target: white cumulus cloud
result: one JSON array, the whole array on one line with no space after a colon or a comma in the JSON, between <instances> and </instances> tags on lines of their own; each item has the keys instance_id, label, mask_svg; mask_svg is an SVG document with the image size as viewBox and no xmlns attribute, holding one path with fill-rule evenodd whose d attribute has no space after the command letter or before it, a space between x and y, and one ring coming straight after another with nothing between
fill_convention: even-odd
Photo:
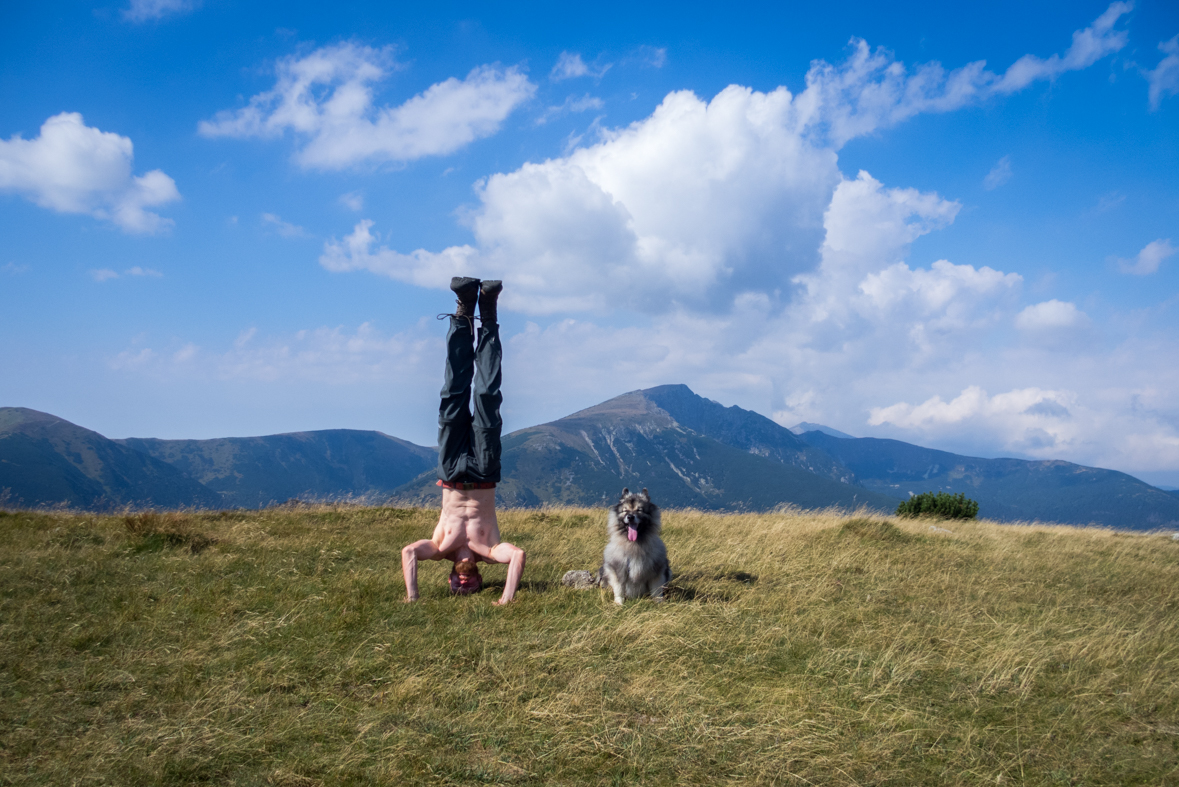
<instances>
[{"instance_id":1,"label":"white cumulus cloud","mask_svg":"<svg viewBox=\"0 0 1179 787\"><path fill-rule=\"evenodd\" d=\"M397 107L375 107L373 86L387 77L395 66L390 50L345 43L316 50L303 57L285 57L276 64L277 82L273 89L253 96L244 108L219 112L212 121L200 121L198 131L206 137L277 137L290 130L302 143L294 158L303 167L331 170L340 169L365 161L401 162L451 153L478 139L492 135L515 108L533 96L537 87L517 68L486 65L475 68L462 80L453 77L430 87Z\"/></svg>"},{"instance_id":2,"label":"white cumulus cloud","mask_svg":"<svg viewBox=\"0 0 1179 787\"><path fill-rule=\"evenodd\" d=\"M1001 309L1023 282L1018 274L937 260L927 268L911 268L907 260L911 244L921 236L952 223L960 208L959 203L913 189L887 188L864 171L853 180L843 180L835 190L824 217L825 235L817 268L793 279L803 288L790 308L792 341L815 351L820 357L832 351L849 360L894 363L951 351L974 332L993 326ZM887 335L886 343L876 340Z\"/></svg>"},{"instance_id":3,"label":"white cumulus cloud","mask_svg":"<svg viewBox=\"0 0 1179 787\"><path fill-rule=\"evenodd\" d=\"M1084 431L1072 414L1077 407L1076 396L1070 392L1029 388L1014 390L992 396L978 386L969 386L948 403L937 395L918 405L899 403L886 407L872 408L868 421L870 425L892 424L899 427L924 432L941 427L968 424L977 429L1004 433L1010 448L1037 452L1047 449L1058 449L1080 436Z\"/></svg>"},{"instance_id":4,"label":"white cumulus cloud","mask_svg":"<svg viewBox=\"0 0 1179 787\"><path fill-rule=\"evenodd\" d=\"M842 143L920 112L944 111L1088 64L1098 55L1124 46L1124 34L1111 26L1128 9L1116 2L1091 26L1074 34L1073 46L1064 55L1020 60L1021 77L1000 77L985 70L981 61L947 74L936 62L909 71L885 52L858 41L848 60L836 66L818 60L809 70L806 89L796 96L783 87L764 93L733 84L707 102L688 91L670 93L650 116L621 129L602 130L598 142L557 158L527 163L513 172L495 174L475 184L478 203L466 216L475 242L438 252L422 249L407 253L365 242L374 224L357 225L349 239L327 243L321 262L334 271L365 269L413 283L432 281L444 287L456 262L484 276L511 279L515 287L504 295L504 307L533 313L620 308L660 312L682 303L723 310L744 292L760 292L781 303L802 275L815 270L824 236L823 217L841 180L836 154ZM958 204L908 190L887 198L894 211L912 209L900 235L925 232L954 218ZM857 243L878 250L877 228L859 223L854 232L827 233L848 248L831 247L846 272ZM949 288L954 268L942 266L909 278L907 292L935 298L931 276ZM879 301L888 283L880 281L870 294ZM571 56L565 70L578 70Z\"/></svg>"},{"instance_id":5,"label":"white cumulus cloud","mask_svg":"<svg viewBox=\"0 0 1179 787\"><path fill-rule=\"evenodd\" d=\"M173 179L157 168L137 177L133 172L133 143L128 137L86 126L80 113L62 113L46 120L36 138L25 140L19 134L0 142L0 190L18 193L41 207L64 213L79 213L110 221L128 233L149 234L167 230L174 222L146 209L181 199Z\"/></svg>"},{"instance_id":6,"label":"white cumulus cloud","mask_svg":"<svg viewBox=\"0 0 1179 787\"><path fill-rule=\"evenodd\" d=\"M880 51L858 48L838 67L816 62L802 94L730 86L708 101L686 91L669 94L650 116L623 128L602 130L593 143L560 156L487 177L475 184L476 205L463 214L473 240L447 249L403 251L368 218L354 224L349 235L325 243L319 263L333 271L361 270L441 290L455 273L505 279L504 308L562 319L532 323L505 341L506 417L511 429L547 420L634 388L683 381L707 397L768 413L787 426L806 419L849 431L975 451L1061 458L1113 467L1179 467L1179 409L1165 391L1179 385L1179 374L1141 362L1179 352L1169 338L1138 345L1096 327L1075 304L1053 299L1030 305L1020 299L1024 278L998 264L964 264L923 254L920 239L955 222L961 203L933 192L887 186L863 171L849 178L837 166L840 144L920 111L945 111L1078 68L1125 42L1113 24L1126 8L1116 3L1061 56L1028 60L1009 78L970 66L948 74L935 64L908 69ZM1062 353L1060 337L1082 334L1097 341L1074 342ZM576 402L550 395L557 389L575 392Z\"/></svg>"},{"instance_id":7,"label":"white cumulus cloud","mask_svg":"<svg viewBox=\"0 0 1179 787\"><path fill-rule=\"evenodd\" d=\"M1119 259L1118 264L1119 270L1123 273L1142 276L1155 273L1163 261L1175 254L1177 250L1169 238L1155 240L1144 247L1133 260Z\"/></svg>"},{"instance_id":8,"label":"white cumulus cloud","mask_svg":"<svg viewBox=\"0 0 1179 787\"><path fill-rule=\"evenodd\" d=\"M651 117L620 130L605 132L603 141L562 158L527 164L515 172L494 175L476 185L479 204L469 218L478 246L386 257L379 267L382 273L407 281L433 280L443 287L457 256L488 277L512 278L516 291L504 294L507 306L537 313L625 305L664 309L675 299L698 300L717 284L723 295L733 288L787 288L790 276L812 267L822 235L822 213L839 178L834 152L812 147L792 130L792 96L784 87L767 94L732 86L707 103L687 91L669 94ZM325 251L334 269L359 268L377 270L365 256L346 266L339 262L348 247L330 243ZM663 293L653 304L652 293Z\"/></svg>"},{"instance_id":9,"label":"white cumulus cloud","mask_svg":"<svg viewBox=\"0 0 1179 787\"><path fill-rule=\"evenodd\" d=\"M352 233L340 241L333 239L325 243L323 254L319 258L320 264L329 271L338 272L364 270L425 287L440 288L448 286L452 276L474 273L470 260L475 254L475 250L469 246L449 248L438 254L419 250L407 255L393 251L385 246L376 246L380 238L371 231L374 221L365 219L356 224Z\"/></svg>"},{"instance_id":10,"label":"white cumulus cloud","mask_svg":"<svg viewBox=\"0 0 1179 787\"><path fill-rule=\"evenodd\" d=\"M1088 324L1089 320L1088 316L1071 302L1064 302L1054 299L1028 306L1015 317L1015 326L1022 330L1066 329L1079 327Z\"/></svg>"}]
</instances>

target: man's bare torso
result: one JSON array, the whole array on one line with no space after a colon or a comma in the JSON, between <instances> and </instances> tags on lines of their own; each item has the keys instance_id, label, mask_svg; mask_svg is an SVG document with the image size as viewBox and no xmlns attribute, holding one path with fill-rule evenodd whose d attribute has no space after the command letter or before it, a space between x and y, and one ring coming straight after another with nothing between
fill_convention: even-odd
<instances>
[{"instance_id":1,"label":"man's bare torso","mask_svg":"<svg viewBox=\"0 0 1179 787\"><path fill-rule=\"evenodd\" d=\"M465 490L444 488L440 518L431 540L444 558L455 561L466 559L499 562L490 553L501 541L495 510L495 488Z\"/></svg>"}]
</instances>

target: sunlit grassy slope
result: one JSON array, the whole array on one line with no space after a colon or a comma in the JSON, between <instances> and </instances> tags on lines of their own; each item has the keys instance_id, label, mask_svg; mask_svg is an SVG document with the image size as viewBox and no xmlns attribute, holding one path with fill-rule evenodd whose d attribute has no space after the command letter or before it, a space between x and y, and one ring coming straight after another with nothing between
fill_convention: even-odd
<instances>
[{"instance_id":1,"label":"sunlit grassy slope","mask_svg":"<svg viewBox=\"0 0 1179 787\"><path fill-rule=\"evenodd\" d=\"M273 785L402 784L835 784L1165 784L1179 782L1179 547L1168 535L969 523L938 523L858 518L833 512L720 515L666 511L664 533L677 575L667 604L638 601L617 609L603 591L573 591L558 585L563 571L596 567L603 543L603 514L594 510L506 511L500 519L505 538L527 549L529 561L517 604L494 608L504 568L487 569L493 588L476 598L448 598L442 584L448 564L423 567L423 601L405 606L398 549L431 531L436 511L315 507L218 514L169 514L135 518L48 514L0 514L0 784L198 784Z\"/></svg>"}]
</instances>

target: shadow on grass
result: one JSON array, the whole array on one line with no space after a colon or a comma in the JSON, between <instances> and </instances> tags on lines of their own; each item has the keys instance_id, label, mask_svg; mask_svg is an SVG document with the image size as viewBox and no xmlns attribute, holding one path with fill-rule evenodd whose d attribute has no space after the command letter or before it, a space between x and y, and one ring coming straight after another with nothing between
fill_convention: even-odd
<instances>
[{"instance_id":1,"label":"shadow on grass","mask_svg":"<svg viewBox=\"0 0 1179 787\"><path fill-rule=\"evenodd\" d=\"M543 580L522 580L517 589L519 591L526 591L530 593L541 594L551 591L557 584L551 581ZM502 591L505 585L505 580L492 580L483 583L483 591L488 591L493 590Z\"/></svg>"},{"instance_id":2,"label":"shadow on grass","mask_svg":"<svg viewBox=\"0 0 1179 787\"><path fill-rule=\"evenodd\" d=\"M674 578L665 591L665 598L670 601L681 601L705 603L729 603L739 598L740 592L733 584L749 586L757 582L758 576L744 571L724 571L718 572L690 571ZM695 583L709 583L702 586ZM716 586L710 583L723 583Z\"/></svg>"},{"instance_id":3,"label":"shadow on grass","mask_svg":"<svg viewBox=\"0 0 1179 787\"><path fill-rule=\"evenodd\" d=\"M133 553L156 552L169 548L187 546L192 554L196 555L218 541L195 530L191 516L176 512L167 512L163 513L151 511L123 517L127 533L134 538L131 549Z\"/></svg>"},{"instance_id":4,"label":"shadow on grass","mask_svg":"<svg viewBox=\"0 0 1179 787\"><path fill-rule=\"evenodd\" d=\"M711 573L703 571L689 571L675 577L673 581L682 581L691 582L704 580L713 581L729 581L747 585L751 585L759 581L757 576L744 571L724 571L716 573Z\"/></svg>"}]
</instances>

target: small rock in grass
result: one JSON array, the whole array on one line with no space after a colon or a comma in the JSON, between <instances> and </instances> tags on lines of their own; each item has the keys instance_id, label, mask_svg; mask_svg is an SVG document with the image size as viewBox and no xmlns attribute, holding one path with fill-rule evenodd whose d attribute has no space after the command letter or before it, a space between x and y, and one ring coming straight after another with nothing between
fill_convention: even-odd
<instances>
[{"instance_id":1,"label":"small rock in grass","mask_svg":"<svg viewBox=\"0 0 1179 787\"><path fill-rule=\"evenodd\" d=\"M940 533L953 534L953 531L943 528L931 525L929 528L930 531Z\"/></svg>"},{"instance_id":2,"label":"small rock in grass","mask_svg":"<svg viewBox=\"0 0 1179 787\"><path fill-rule=\"evenodd\" d=\"M584 570L572 570L566 572L563 576L561 582L563 586L569 587L575 589L591 589L597 587L598 583L592 572Z\"/></svg>"}]
</instances>

